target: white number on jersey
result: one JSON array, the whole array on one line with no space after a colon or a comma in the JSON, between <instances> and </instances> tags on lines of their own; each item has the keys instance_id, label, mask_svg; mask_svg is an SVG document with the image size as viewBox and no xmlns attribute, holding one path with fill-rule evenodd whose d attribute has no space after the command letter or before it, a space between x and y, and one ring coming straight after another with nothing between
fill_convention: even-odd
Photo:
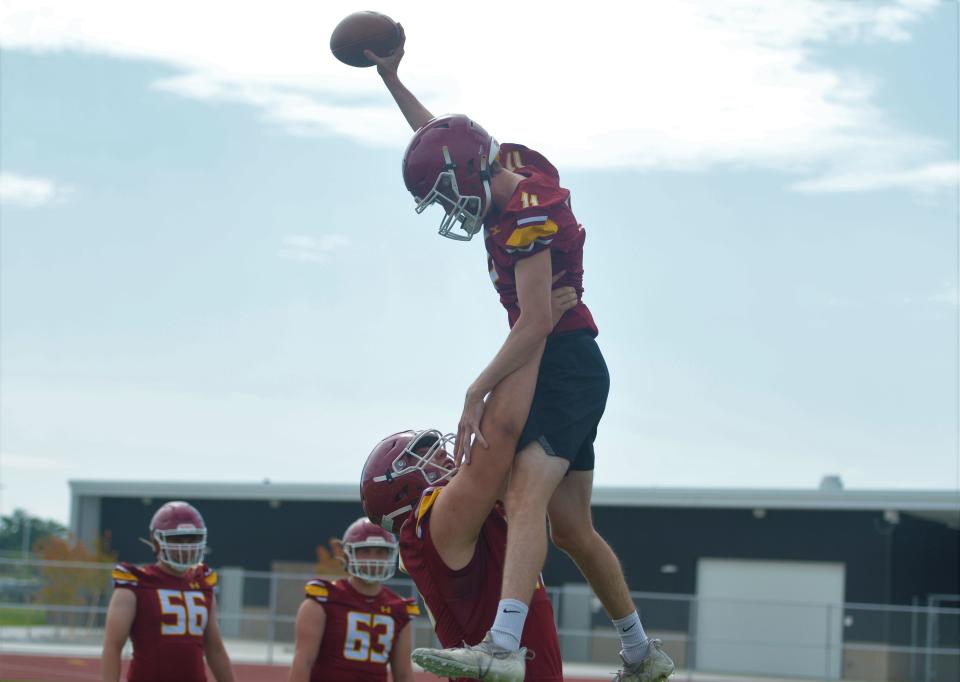
<instances>
[{"instance_id":1,"label":"white number on jersey","mask_svg":"<svg viewBox=\"0 0 960 682\"><path fill-rule=\"evenodd\" d=\"M393 643L395 624L392 617L381 614L373 614L361 612L349 611L347 618L347 630L344 646L344 657L349 660L356 661L369 661L377 663L385 663L389 661ZM371 643L371 635L375 635L375 641Z\"/></svg>"},{"instance_id":2,"label":"white number on jersey","mask_svg":"<svg viewBox=\"0 0 960 682\"><path fill-rule=\"evenodd\" d=\"M176 618L174 623L161 623L161 635L181 635L188 634L198 636L203 636L209 615L202 591L185 591L162 589L158 589L157 592L160 603L161 613L165 615L172 615Z\"/></svg>"}]
</instances>

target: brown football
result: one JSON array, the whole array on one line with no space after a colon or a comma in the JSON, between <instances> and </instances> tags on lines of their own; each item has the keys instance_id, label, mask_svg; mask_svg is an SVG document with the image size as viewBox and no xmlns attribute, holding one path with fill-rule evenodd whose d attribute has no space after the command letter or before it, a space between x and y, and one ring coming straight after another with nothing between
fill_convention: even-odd
<instances>
[{"instance_id":1,"label":"brown football","mask_svg":"<svg viewBox=\"0 0 960 682\"><path fill-rule=\"evenodd\" d=\"M348 15L334 28L330 41L330 47L335 57L346 64L357 67L373 67L373 63L364 56L363 51L367 48L379 56L388 56L400 43L400 30L398 24L386 15L371 11L361 11Z\"/></svg>"}]
</instances>

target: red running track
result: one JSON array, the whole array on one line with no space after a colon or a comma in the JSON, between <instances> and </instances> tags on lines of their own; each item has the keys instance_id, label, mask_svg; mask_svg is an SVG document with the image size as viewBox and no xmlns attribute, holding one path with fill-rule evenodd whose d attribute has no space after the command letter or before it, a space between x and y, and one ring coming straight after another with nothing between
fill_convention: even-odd
<instances>
[{"instance_id":1,"label":"red running track","mask_svg":"<svg viewBox=\"0 0 960 682\"><path fill-rule=\"evenodd\" d=\"M91 658L47 656L0 653L0 680L22 682L100 682L100 660ZM287 666L233 663L236 682L286 682L288 670ZM416 682L434 682L443 679L428 673L421 672L416 674ZM595 682L596 678L568 678L564 682ZM208 680L215 680L208 670ZM125 661L124 674L128 664Z\"/></svg>"}]
</instances>

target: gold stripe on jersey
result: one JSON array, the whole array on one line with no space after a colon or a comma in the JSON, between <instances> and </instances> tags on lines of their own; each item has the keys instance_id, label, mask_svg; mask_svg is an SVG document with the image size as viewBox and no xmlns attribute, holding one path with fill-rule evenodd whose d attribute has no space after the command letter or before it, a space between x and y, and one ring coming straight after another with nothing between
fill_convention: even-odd
<instances>
[{"instance_id":1,"label":"gold stripe on jersey","mask_svg":"<svg viewBox=\"0 0 960 682\"><path fill-rule=\"evenodd\" d=\"M418 506L416 518L418 524L430 509L443 489L438 487L432 490L422 497Z\"/></svg>"},{"instance_id":2,"label":"gold stripe on jersey","mask_svg":"<svg viewBox=\"0 0 960 682\"><path fill-rule=\"evenodd\" d=\"M308 583L305 587L305 592L308 597L315 597L326 598L330 595L327 586L312 584Z\"/></svg>"},{"instance_id":3,"label":"gold stripe on jersey","mask_svg":"<svg viewBox=\"0 0 960 682\"><path fill-rule=\"evenodd\" d=\"M207 575L205 576L204 581L207 586L213 587L218 584L218 575L216 571L212 571Z\"/></svg>"},{"instance_id":4,"label":"gold stripe on jersey","mask_svg":"<svg viewBox=\"0 0 960 682\"><path fill-rule=\"evenodd\" d=\"M515 229L506 242L506 246L517 248L524 248L530 246L536 240L556 234L559 228L554 221L547 219L545 223L532 225L525 227Z\"/></svg>"},{"instance_id":5,"label":"gold stripe on jersey","mask_svg":"<svg viewBox=\"0 0 960 682\"><path fill-rule=\"evenodd\" d=\"M415 616L420 616L420 610L418 604L407 603L406 606L406 611L408 615Z\"/></svg>"},{"instance_id":6,"label":"gold stripe on jersey","mask_svg":"<svg viewBox=\"0 0 960 682\"><path fill-rule=\"evenodd\" d=\"M137 577L131 573L118 568L114 568L112 572L112 579L119 581L137 583L138 581Z\"/></svg>"}]
</instances>

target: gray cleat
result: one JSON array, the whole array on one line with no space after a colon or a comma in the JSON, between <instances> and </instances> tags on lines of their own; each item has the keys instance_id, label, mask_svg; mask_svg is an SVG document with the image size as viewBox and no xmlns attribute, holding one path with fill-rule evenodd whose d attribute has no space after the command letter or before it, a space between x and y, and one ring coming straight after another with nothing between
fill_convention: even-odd
<instances>
[{"instance_id":1,"label":"gray cleat","mask_svg":"<svg viewBox=\"0 0 960 682\"><path fill-rule=\"evenodd\" d=\"M650 639L647 654L641 661L628 665L624 660L624 667L616 676L612 682L665 682L675 669L673 661L661 648L662 642L658 639Z\"/></svg>"},{"instance_id":2,"label":"gray cleat","mask_svg":"<svg viewBox=\"0 0 960 682\"><path fill-rule=\"evenodd\" d=\"M526 648L522 648L517 651L502 649L493 645L489 633L479 644L460 648L444 649L418 648L412 652L412 660L425 670L444 677L457 678L469 678L491 682L523 682L525 673Z\"/></svg>"}]
</instances>

